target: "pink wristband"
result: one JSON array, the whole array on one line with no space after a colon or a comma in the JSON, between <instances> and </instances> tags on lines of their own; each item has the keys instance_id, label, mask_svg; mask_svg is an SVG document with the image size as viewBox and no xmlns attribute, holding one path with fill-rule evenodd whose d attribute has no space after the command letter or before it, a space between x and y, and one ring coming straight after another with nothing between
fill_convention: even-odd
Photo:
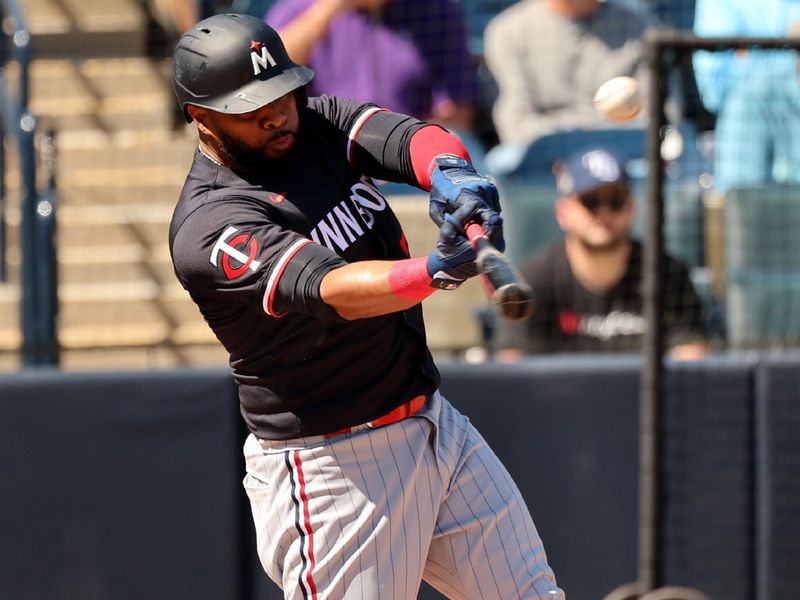
<instances>
[{"instance_id":1,"label":"pink wristband","mask_svg":"<svg viewBox=\"0 0 800 600\"><path fill-rule=\"evenodd\" d=\"M394 262L389 272L389 284L392 291L398 297L410 300L421 301L431 295L437 289L430 286L431 277L427 270L427 257L421 257L401 260Z\"/></svg>"}]
</instances>

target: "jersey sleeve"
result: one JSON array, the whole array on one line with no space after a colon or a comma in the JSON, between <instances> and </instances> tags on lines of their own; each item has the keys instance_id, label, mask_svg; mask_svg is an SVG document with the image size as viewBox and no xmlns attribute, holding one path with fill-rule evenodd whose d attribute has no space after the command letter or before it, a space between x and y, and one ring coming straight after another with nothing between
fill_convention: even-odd
<instances>
[{"instance_id":1,"label":"jersey sleeve","mask_svg":"<svg viewBox=\"0 0 800 600\"><path fill-rule=\"evenodd\" d=\"M319 284L326 273L347 263L341 257L273 220L267 211L250 199L228 198L199 207L186 219L177 232L172 243L173 263L177 277L193 297L259 309L271 317L278 318L294 312L339 320L338 314L319 298Z\"/></svg>"},{"instance_id":2,"label":"jersey sleeve","mask_svg":"<svg viewBox=\"0 0 800 600\"><path fill-rule=\"evenodd\" d=\"M410 145L413 135L428 124L406 115L392 112L370 103L363 103L331 96L322 96L309 99L309 107L313 114L324 120L319 129L328 129L335 138L339 149L353 169L370 177L418 186L410 155Z\"/></svg>"}]
</instances>

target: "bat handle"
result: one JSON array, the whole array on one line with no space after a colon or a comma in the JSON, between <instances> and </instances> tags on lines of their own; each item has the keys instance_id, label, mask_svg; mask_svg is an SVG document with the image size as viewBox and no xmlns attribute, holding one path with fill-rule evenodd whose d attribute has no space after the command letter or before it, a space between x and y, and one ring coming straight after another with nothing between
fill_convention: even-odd
<instances>
[{"instance_id":1,"label":"bat handle","mask_svg":"<svg viewBox=\"0 0 800 600\"><path fill-rule=\"evenodd\" d=\"M479 250L479 246L485 246L490 243L487 235L481 224L470 220L465 227L466 235L474 249Z\"/></svg>"}]
</instances>

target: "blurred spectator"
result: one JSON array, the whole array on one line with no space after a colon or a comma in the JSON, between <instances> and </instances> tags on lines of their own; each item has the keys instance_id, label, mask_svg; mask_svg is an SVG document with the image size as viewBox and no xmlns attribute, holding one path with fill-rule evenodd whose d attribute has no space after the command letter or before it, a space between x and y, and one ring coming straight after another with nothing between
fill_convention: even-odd
<instances>
[{"instance_id":1,"label":"blurred spectator","mask_svg":"<svg viewBox=\"0 0 800 600\"><path fill-rule=\"evenodd\" d=\"M733 187L773 182L784 183L800 183L800 86L796 51L747 51L741 50L734 52L700 52L695 55L694 67L700 93L706 108L717 115L715 142L715 187L721 192ZM796 0L696 0L695 32L701 36L787 36L800 34L800 3Z\"/></svg>"},{"instance_id":2,"label":"blurred spectator","mask_svg":"<svg viewBox=\"0 0 800 600\"><path fill-rule=\"evenodd\" d=\"M266 21L280 32L291 58L310 67L317 73L310 90L312 94L329 94L373 102L394 111L437 122L458 132L471 131L478 94L477 69L468 50L465 20L459 4L450 0L280 0L267 12Z\"/></svg>"},{"instance_id":3,"label":"blurred spectator","mask_svg":"<svg viewBox=\"0 0 800 600\"><path fill-rule=\"evenodd\" d=\"M564 239L538 252L521 266L521 272L534 291L534 314L525 321L502 323L496 345L497 360L514 360L525 353L544 352L566 352L639 351L647 322L642 313L642 246L631 237L635 208L624 167L612 153L600 147L575 153L556 165L557 187L560 195L555 206L556 220L565 234ZM689 278L687 268L675 259L666 256L664 272L667 343L674 358L702 358L707 350L701 303Z\"/></svg>"},{"instance_id":4,"label":"blurred spectator","mask_svg":"<svg viewBox=\"0 0 800 600\"><path fill-rule=\"evenodd\" d=\"M486 28L484 49L486 62L498 86L498 97L493 110L494 123L501 143L520 147L528 145L539 137L562 130L604 128L612 125L594 110L592 100L596 90L606 81L618 75L634 76L641 80L644 70L642 62L642 37L646 24L641 16L626 8L597 0L524 0L499 13Z\"/></svg>"}]
</instances>

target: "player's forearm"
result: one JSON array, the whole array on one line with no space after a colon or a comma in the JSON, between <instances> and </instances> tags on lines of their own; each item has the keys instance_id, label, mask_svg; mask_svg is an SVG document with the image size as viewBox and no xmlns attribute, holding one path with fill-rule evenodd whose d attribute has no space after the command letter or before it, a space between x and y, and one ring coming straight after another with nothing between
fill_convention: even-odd
<instances>
[{"instance_id":1,"label":"player's forearm","mask_svg":"<svg viewBox=\"0 0 800 600\"><path fill-rule=\"evenodd\" d=\"M333 270L326 274L321 283L320 294L322 300L332 308L343 318L349 320L378 316L409 309L436 290L429 285L431 278L427 271L425 257L398 261L365 261L349 264Z\"/></svg>"},{"instance_id":2,"label":"player's forearm","mask_svg":"<svg viewBox=\"0 0 800 600\"><path fill-rule=\"evenodd\" d=\"M327 33L330 25L335 17L348 8L348 0L317 0L309 8L284 27L279 32L289 55L294 61L303 64L308 64L313 50L316 45Z\"/></svg>"}]
</instances>

